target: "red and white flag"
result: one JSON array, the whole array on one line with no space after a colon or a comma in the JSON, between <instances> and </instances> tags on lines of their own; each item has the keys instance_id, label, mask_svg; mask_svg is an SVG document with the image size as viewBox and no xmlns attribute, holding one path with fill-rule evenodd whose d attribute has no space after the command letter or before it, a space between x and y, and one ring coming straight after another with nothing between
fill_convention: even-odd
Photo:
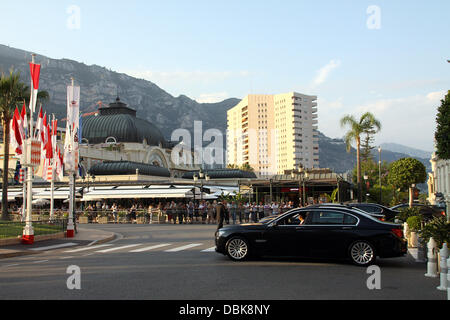
<instances>
[{"instance_id":1,"label":"red and white flag","mask_svg":"<svg viewBox=\"0 0 450 320\"><path fill-rule=\"evenodd\" d=\"M37 99L37 95L39 87L40 69L41 66L38 64L30 63L31 80L32 88L32 94L30 98L30 110L32 111L32 115L35 111L35 110Z\"/></svg>"},{"instance_id":2,"label":"red and white flag","mask_svg":"<svg viewBox=\"0 0 450 320\"><path fill-rule=\"evenodd\" d=\"M10 143L13 147L15 150L16 155L22 155L22 150L23 152L22 145L23 143L22 134L20 131L20 126L18 122L18 119L20 119L20 116L16 107L13 118L11 121L11 126Z\"/></svg>"},{"instance_id":3,"label":"red and white flag","mask_svg":"<svg viewBox=\"0 0 450 320\"><path fill-rule=\"evenodd\" d=\"M23 138L24 140L27 138L28 134L27 132L28 128L28 122L26 108L25 103L24 103L22 108L21 115L21 124L20 122L22 129L23 127L24 134Z\"/></svg>"},{"instance_id":4,"label":"red and white flag","mask_svg":"<svg viewBox=\"0 0 450 320\"><path fill-rule=\"evenodd\" d=\"M37 120L36 127L37 138L42 142L41 133L43 130L43 119L42 106L40 109L39 116Z\"/></svg>"}]
</instances>

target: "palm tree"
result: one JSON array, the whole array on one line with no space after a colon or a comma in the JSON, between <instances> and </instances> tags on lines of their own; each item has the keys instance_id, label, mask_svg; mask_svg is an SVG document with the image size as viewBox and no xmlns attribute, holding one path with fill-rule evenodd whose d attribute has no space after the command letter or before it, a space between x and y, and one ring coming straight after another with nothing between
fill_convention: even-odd
<instances>
[{"instance_id":1,"label":"palm tree","mask_svg":"<svg viewBox=\"0 0 450 320\"><path fill-rule=\"evenodd\" d=\"M3 139L4 149L3 170L2 175L3 179L2 188L2 213L1 217L3 221L8 219L8 200L7 196L8 182L9 158L10 128L10 122L13 116L15 108L17 107L25 101L29 101L30 95L30 88L20 80L20 72L14 72L11 68L9 75L1 74L0 81L0 120L3 127ZM49 94L45 91L38 92L38 99L43 99L45 100L49 98Z\"/></svg>"},{"instance_id":2,"label":"palm tree","mask_svg":"<svg viewBox=\"0 0 450 320\"><path fill-rule=\"evenodd\" d=\"M344 138L347 148L347 152L350 152L351 148L351 144L353 141L356 142L357 157L357 174L358 196L358 202L362 202L361 170L360 152L361 142L361 134L369 132L374 130L377 132L381 129L381 125L380 121L375 118L374 115L369 112L364 113L358 121L351 115L347 115L343 117L340 121L341 127L343 128L347 126L350 127L349 131L345 134Z\"/></svg>"}]
</instances>

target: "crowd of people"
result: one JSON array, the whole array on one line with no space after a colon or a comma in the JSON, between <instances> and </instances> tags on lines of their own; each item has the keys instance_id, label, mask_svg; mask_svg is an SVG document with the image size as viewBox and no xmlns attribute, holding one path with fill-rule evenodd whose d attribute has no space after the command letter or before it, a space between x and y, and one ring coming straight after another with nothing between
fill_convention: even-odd
<instances>
[{"instance_id":1,"label":"crowd of people","mask_svg":"<svg viewBox=\"0 0 450 320\"><path fill-rule=\"evenodd\" d=\"M224 211L224 222L233 224L242 223L257 222L264 217L285 212L293 208L293 202L272 203L254 202L248 202L244 203L232 200L228 201L204 201L195 202L191 201L187 202L177 201L150 203L147 207L140 203L132 204L131 207L126 208L115 203L111 205L99 202L87 206L85 210L93 222L100 215L105 213L113 218L114 222L118 222L118 213L126 211L126 219L128 222L135 223L139 215L143 216L146 223L152 223L156 218L159 222L163 216L163 222L177 224L189 223L216 224L220 222L220 217L218 211ZM219 209L219 204L224 207Z\"/></svg>"}]
</instances>

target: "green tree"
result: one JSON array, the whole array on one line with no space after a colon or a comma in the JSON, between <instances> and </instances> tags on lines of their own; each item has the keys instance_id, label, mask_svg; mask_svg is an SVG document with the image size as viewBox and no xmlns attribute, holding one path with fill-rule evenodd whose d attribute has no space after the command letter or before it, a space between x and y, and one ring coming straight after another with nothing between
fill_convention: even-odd
<instances>
[{"instance_id":1,"label":"green tree","mask_svg":"<svg viewBox=\"0 0 450 320\"><path fill-rule=\"evenodd\" d=\"M244 163L240 168L240 170L244 171L253 172L254 172L254 170L248 163Z\"/></svg>"},{"instance_id":2,"label":"green tree","mask_svg":"<svg viewBox=\"0 0 450 320\"><path fill-rule=\"evenodd\" d=\"M25 102L28 103L30 96L30 88L21 81L19 72L14 72L11 68L9 75L1 74L0 79L0 117L3 128L3 138L4 150L3 169L2 176L3 180L2 187L2 220L8 220L8 202L7 198L8 182L9 161L10 127L10 122L13 116L15 108L21 105ZM38 99L48 99L49 95L45 90L38 93Z\"/></svg>"},{"instance_id":3,"label":"green tree","mask_svg":"<svg viewBox=\"0 0 450 320\"><path fill-rule=\"evenodd\" d=\"M376 128L379 130L381 127L381 123L370 112L366 112L368 113L363 114L359 120L355 119L353 115L347 115L342 118L340 122L342 128L349 127L349 129L345 135L344 140L347 146L347 152L350 152L352 142L356 142L357 158L357 171L358 199L359 202L362 202L362 196L361 173L361 135L365 133L367 134L367 131Z\"/></svg>"},{"instance_id":4,"label":"green tree","mask_svg":"<svg viewBox=\"0 0 450 320\"><path fill-rule=\"evenodd\" d=\"M443 100L441 100L441 105L438 109L438 112L436 120L437 124L437 128L435 134L436 148L436 152L437 156L441 159L450 159L450 89L447 94Z\"/></svg>"},{"instance_id":5,"label":"green tree","mask_svg":"<svg viewBox=\"0 0 450 320\"><path fill-rule=\"evenodd\" d=\"M418 160L413 158L403 158L391 163L389 170L388 179L389 183L401 191L409 190L410 207L412 207L412 184L425 183L427 175L425 166Z\"/></svg>"}]
</instances>

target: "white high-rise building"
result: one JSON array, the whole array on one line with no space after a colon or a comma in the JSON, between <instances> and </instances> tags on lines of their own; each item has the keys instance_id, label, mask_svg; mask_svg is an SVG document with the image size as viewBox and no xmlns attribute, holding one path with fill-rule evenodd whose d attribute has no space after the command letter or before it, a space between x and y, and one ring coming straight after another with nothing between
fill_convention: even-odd
<instances>
[{"instance_id":1,"label":"white high-rise building","mask_svg":"<svg viewBox=\"0 0 450 320\"><path fill-rule=\"evenodd\" d=\"M282 174L287 170L299 168L319 168L319 149L318 140L317 97L291 92L286 94L268 95L248 95L237 105L227 112L228 131L227 136L227 165L235 165L240 166L246 164L250 165L258 175L265 175Z\"/></svg>"}]
</instances>

